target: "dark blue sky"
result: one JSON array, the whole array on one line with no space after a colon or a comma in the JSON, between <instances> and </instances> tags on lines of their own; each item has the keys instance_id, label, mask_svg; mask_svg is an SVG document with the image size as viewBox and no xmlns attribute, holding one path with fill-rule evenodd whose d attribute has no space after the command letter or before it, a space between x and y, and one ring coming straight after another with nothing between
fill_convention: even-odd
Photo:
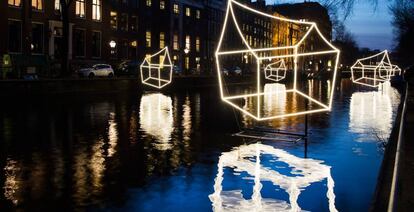
<instances>
[{"instance_id":1,"label":"dark blue sky","mask_svg":"<svg viewBox=\"0 0 414 212\"><path fill-rule=\"evenodd\" d=\"M393 38L392 17L390 13L388 8L391 1L387 0L378 0L378 4L376 10L371 2L368 0L357 0L353 13L348 18L345 23L349 31L354 35L356 40L360 47L367 47L373 49L392 49L393 45ZM303 0L266 0L270 4L274 2L282 3L297 2L303 2Z\"/></svg>"}]
</instances>

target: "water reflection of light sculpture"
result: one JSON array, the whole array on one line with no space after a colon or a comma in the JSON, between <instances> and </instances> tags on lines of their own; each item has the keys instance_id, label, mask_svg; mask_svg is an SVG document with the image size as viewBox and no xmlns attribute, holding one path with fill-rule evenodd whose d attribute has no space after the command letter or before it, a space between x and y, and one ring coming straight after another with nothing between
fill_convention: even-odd
<instances>
[{"instance_id":1,"label":"water reflection of light sculpture","mask_svg":"<svg viewBox=\"0 0 414 212\"><path fill-rule=\"evenodd\" d=\"M172 71L173 65L169 54L168 47L166 47L161 50L153 55L146 57L143 62L140 66L140 70L141 78L142 83L156 88L160 89L171 83L172 79Z\"/></svg>"},{"instance_id":2,"label":"water reflection of light sculpture","mask_svg":"<svg viewBox=\"0 0 414 212\"><path fill-rule=\"evenodd\" d=\"M282 80L286 78L286 73L287 67L286 67L284 59L282 59L280 60L275 62L267 65L265 68L265 78L268 80L277 82ZM266 91L265 92L266 94Z\"/></svg>"},{"instance_id":3,"label":"water reflection of light sculpture","mask_svg":"<svg viewBox=\"0 0 414 212\"><path fill-rule=\"evenodd\" d=\"M282 114L285 113L286 109L286 103L287 99L286 91L286 87L284 84L276 83L266 83L264 86L264 91L267 95L264 95L264 103L265 113L271 114L278 113Z\"/></svg>"},{"instance_id":4,"label":"water reflection of light sculpture","mask_svg":"<svg viewBox=\"0 0 414 212\"><path fill-rule=\"evenodd\" d=\"M374 140L380 138L387 140L392 128L393 113L392 108L392 101L390 93L392 91L390 86L388 82L381 91L377 91L367 92L356 92L352 94L350 106L350 115L349 130L354 133L365 134L358 141L370 140Z\"/></svg>"},{"instance_id":5,"label":"water reflection of light sculpture","mask_svg":"<svg viewBox=\"0 0 414 212\"><path fill-rule=\"evenodd\" d=\"M173 129L173 116L172 99L169 97L159 93L152 94L146 94L142 96L140 104L140 127L149 135L154 137L157 141L155 145L159 150L166 150L171 148L170 140Z\"/></svg>"},{"instance_id":6,"label":"water reflection of light sculpture","mask_svg":"<svg viewBox=\"0 0 414 212\"><path fill-rule=\"evenodd\" d=\"M359 58L351 68L351 73L352 81L355 83L371 87L377 87L381 85L384 81L389 81L393 73L393 66L390 61L387 50L386 50L374 55L360 59Z\"/></svg>"},{"instance_id":7,"label":"water reflection of light sculpture","mask_svg":"<svg viewBox=\"0 0 414 212\"><path fill-rule=\"evenodd\" d=\"M326 194L328 201L330 211L337 211L335 205L334 182L331 176L330 167L317 160L300 158L290 154L283 150L277 149L268 145L258 144L242 145L229 152L225 152L220 156L218 164L218 172L215 179L214 188L214 193L209 196L214 211L300 211L301 209L298 203L298 198L302 191L303 191L313 183L320 182L325 179L327 180L327 190ZM241 190L224 191L222 186L224 179L224 168L230 168L238 172L245 172L254 178L253 193L251 199L245 199L242 194ZM263 187L262 181L268 181L284 190L289 196L289 203L282 200L261 197L261 190ZM292 170L289 175L285 175L271 168L262 165L262 158L267 161L269 157L264 157L264 155L269 155L273 158L268 162L274 164L278 162L286 163Z\"/></svg>"},{"instance_id":8,"label":"water reflection of light sculpture","mask_svg":"<svg viewBox=\"0 0 414 212\"><path fill-rule=\"evenodd\" d=\"M340 51L329 42L322 34L315 23L288 19L267 14L250 8L245 5L234 0L229 0L227 6L223 27L215 55L221 99L233 107L250 117L260 121L290 116L302 115L317 112L330 111L332 105L333 93L333 89L327 102L323 102L319 101L309 96L301 85L298 78L299 66L304 61L314 57L329 58L333 60L333 66L329 74L332 79L332 87L335 87L335 82ZM311 109L303 109L286 113L264 114L261 110L263 96L273 93L266 93L261 88L262 67L266 66L281 60L289 63L293 70L293 78L286 81L293 85L285 90L287 94L300 99L307 99L312 105ZM274 46L260 43L253 48L253 45L246 40L246 36L241 29L242 24L236 19L243 19L237 16L246 12L251 13L253 18L259 16L272 23L272 26L280 25L288 25L298 30L297 37L288 44L278 44ZM248 70L257 71L255 91L248 93L234 93L225 87L225 76L224 71L230 69L235 66L241 66ZM241 60L246 56L254 59L250 61L254 64L247 67ZM254 102L255 107L244 108L243 104L250 99ZM319 42L318 48L310 48L309 43L315 44Z\"/></svg>"}]
</instances>

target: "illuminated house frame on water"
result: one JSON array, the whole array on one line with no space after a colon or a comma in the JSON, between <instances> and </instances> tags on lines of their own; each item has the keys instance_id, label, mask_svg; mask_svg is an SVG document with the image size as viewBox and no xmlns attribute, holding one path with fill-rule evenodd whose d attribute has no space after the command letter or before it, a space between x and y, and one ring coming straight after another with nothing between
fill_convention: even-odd
<instances>
[{"instance_id":1,"label":"illuminated house frame on water","mask_svg":"<svg viewBox=\"0 0 414 212\"><path fill-rule=\"evenodd\" d=\"M154 87L160 89L171 83L172 79L172 69L173 67L167 46L161 50L153 55L146 57L140 67L141 80L143 84ZM152 63L153 59L158 59L159 63Z\"/></svg>"},{"instance_id":2,"label":"illuminated house frame on water","mask_svg":"<svg viewBox=\"0 0 414 212\"><path fill-rule=\"evenodd\" d=\"M286 70L287 70L284 59L282 59L278 61L267 65L265 69L265 77L268 81L269 80L277 82L282 80L286 78Z\"/></svg>"},{"instance_id":3,"label":"illuminated house frame on water","mask_svg":"<svg viewBox=\"0 0 414 212\"><path fill-rule=\"evenodd\" d=\"M394 73L393 66L390 61L387 49L379 53L365 58L360 59L359 58L351 68L352 80L354 83L363 85L371 87L377 87L381 85L384 81L389 81L391 77Z\"/></svg>"},{"instance_id":4,"label":"illuminated house frame on water","mask_svg":"<svg viewBox=\"0 0 414 212\"><path fill-rule=\"evenodd\" d=\"M396 76L396 75L400 76L402 72L401 68L396 65L393 65L392 72L391 76Z\"/></svg>"},{"instance_id":5,"label":"illuminated house frame on water","mask_svg":"<svg viewBox=\"0 0 414 212\"><path fill-rule=\"evenodd\" d=\"M326 102L321 102L320 99L311 97L314 95L307 94L304 88L300 87L302 82L299 76L299 61L305 60L305 58L322 57L329 57L334 59L329 63L333 64L332 69L329 68L331 77L331 88L335 87L337 68L340 51L329 42L322 34L315 23L297 20L293 20L267 14L256 10L234 0L229 0L228 3L223 26L215 56L219 82L221 99L243 113L254 119L259 121L272 119L327 111L331 111L334 89L330 89ZM294 86L280 92L285 92L292 97L294 102L308 102L313 105L309 108L296 111L290 111L283 113L269 114L265 115L261 112L263 97L270 94L263 92L261 78L267 64L284 59L285 61L289 60L289 68L291 66L293 79L289 82ZM242 16L240 19L247 17L239 14L237 10L246 11L256 17L264 17L273 23L278 22L296 26L303 31L300 39L295 39L295 45L279 44L263 46L257 48L257 45L252 45L252 39L247 40L248 35L243 34L242 29L246 27L243 23L239 24L237 18L238 15ZM239 64L235 64L235 59L227 59L227 57L243 58L249 58L251 56L254 64L249 70L256 72L256 82L254 91L250 92L231 94L225 84L225 66L228 62L239 67ZM318 49L310 48L304 48L304 46L312 42L311 37L317 39L322 44ZM254 107L246 106L244 103L254 99ZM230 48L231 44L236 44L235 47ZM230 39L226 42L224 39ZM235 40L240 39L240 41Z\"/></svg>"}]
</instances>

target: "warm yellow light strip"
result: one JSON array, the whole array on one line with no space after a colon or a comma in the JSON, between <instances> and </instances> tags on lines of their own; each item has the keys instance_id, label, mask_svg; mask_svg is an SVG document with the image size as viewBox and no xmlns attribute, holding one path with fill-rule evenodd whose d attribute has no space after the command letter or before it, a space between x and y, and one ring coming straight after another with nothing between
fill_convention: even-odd
<instances>
[{"instance_id":1,"label":"warm yellow light strip","mask_svg":"<svg viewBox=\"0 0 414 212\"><path fill-rule=\"evenodd\" d=\"M330 92L329 103L325 105L309 96L297 90L297 85L298 57L327 54L336 54L336 58L334 67L332 87L333 89L335 86L340 51L327 40L320 31L315 23L295 20L278 17L264 13L248 7L234 0L229 0L228 2L222 30L219 40L217 49L215 54L217 71L219 82L220 93L222 100L241 111L247 115L257 120L265 120L290 116L300 115L331 110L332 102L335 88ZM268 59L269 60L273 59L286 58L289 57L294 57L294 84L293 89L288 91L296 92L313 102L323 107L323 109L306 111L295 113L285 114L277 116L262 118L260 114L260 98L262 95L268 93L261 93L260 70L260 61ZM234 12L233 5L235 5L262 16L282 21L299 24L304 24L310 26L303 38L294 46L276 47L253 49L246 40L240 28ZM227 96L224 93L223 82L220 64L219 56L224 55L239 54L242 53L249 53L255 57L257 61L257 85L255 94L250 94ZM231 17L242 42L247 49L230 51L221 51L222 44L228 22L229 17ZM314 29L319 36L331 49L330 50L313 52L298 53L298 48L310 34ZM253 115L230 101L231 99L244 98L248 97L258 97L257 106L257 115ZM256 52L281 50L282 49L291 49L295 52L292 54L272 56L259 57Z\"/></svg>"},{"instance_id":2,"label":"warm yellow light strip","mask_svg":"<svg viewBox=\"0 0 414 212\"><path fill-rule=\"evenodd\" d=\"M160 89L171 83L172 79L172 72L173 66L169 53L167 45L166 47L162 49L156 53L148 57L146 57L140 66L141 82L146 85L148 85L152 87ZM162 60L158 64L154 64L150 62L150 58L158 56L158 55L163 54ZM169 72L169 79L162 79L161 76L161 70L162 68L166 68ZM159 76L153 77L152 74L151 69L157 69L158 75ZM144 69L148 69L148 77L145 78L143 73ZM157 84L146 82L150 79L157 81L158 81ZM164 63L168 62L168 64ZM164 84L161 82L165 82ZM167 59L168 61L165 60Z\"/></svg>"},{"instance_id":3,"label":"warm yellow light strip","mask_svg":"<svg viewBox=\"0 0 414 212\"><path fill-rule=\"evenodd\" d=\"M269 80L277 82L282 80L285 79L287 70L284 59L283 59L276 62L269 64L265 67L265 77L268 81ZM283 72L283 74L281 75L279 75L279 71ZM272 73L276 72L276 74L275 75ZM274 67L275 66L277 67Z\"/></svg>"}]
</instances>

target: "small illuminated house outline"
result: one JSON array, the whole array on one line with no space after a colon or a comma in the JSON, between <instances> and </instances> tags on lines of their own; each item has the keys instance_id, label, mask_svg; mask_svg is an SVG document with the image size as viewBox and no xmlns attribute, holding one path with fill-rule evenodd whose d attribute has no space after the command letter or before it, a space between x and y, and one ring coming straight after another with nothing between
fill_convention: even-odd
<instances>
[{"instance_id":1,"label":"small illuminated house outline","mask_svg":"<svg viewBox=\"0 0 414 212\"><path fill-rule=\"evenodd\" d=\"M392 65L393 69L392 67L392 72L391 76L396 76L396 75L400 76L402 72L401 68L400 67L396 65Z\"/></svg>"},{"instance_id":2,"label":"small illuminated house outline","mask_svg":"<svg viewBox=\"0 0 414 212\"><path fill-rule=\"evenodd\" d=\"M376 88L380 86L383 82L391 80L390 79L393 74L393 65L391 64L387 50L386 50L371 56L359 59L354 64L351 68L351 76L354 83ZM376 61L375 58L381 58L381 61Z\"/></svg>"},{"instance_id":3,"label":"small illuminated house outline","mask_svg":"<svg viewBox=\"0 0 414 212\"><path fill-rule=\"evenodd\" d=\"M268 81L269 80L277 82L282 80L286 78L286 70L287 70L284 59L282 59L278 61L267 65L265 68L265 77Z\"/></svg>"},{"instance_id":4,"label":"small illuminated house outline","mask_svg":"<svg viewBox=\"0 0 414 212\"><path fill-rule=\"evenodd\" d=\"M226 12L222 30L215 55L216 61L216 67L218 75L221 99L244 114L258 121L268 120L286 117L309 114L313 113L330 111L332 107L332 102L334 94L334 89L332 89L329 95L327 104L319 101L304 93L297 89L298 62L298 57L317 55L324 55L328 54L335 55L333 74L332 87L335 87L336 81L337 69L340 51L327 40L322 34L318 28L316 23L299 20L294 20L275 16L258 11L247 6L235 0L228 0ZM261 62L276 59L281 59L284 58L294 58L293 71L294 78L293 81L293 89L288 89L285 92L298 96L307 100L318 107L302 111L290 112L284 114L266 115L261 114L261 101L264 95L269 95L261 90ZM271 19L290 23L299 24L306 27L306 32L296 45L288 46L283 46L264 48L253 48L246 39L237 20L233 7L238 7L260 16L263 16ZM224 83L224 77L222 73L222 69L219 56L239 54L246 53L251 55L256 59L257 63L256 92L238 95L229 95L225 94L226 89ZM223 43L223 39L226 33L226 26L229 21L233 22L242 41L242 48L236 50L226 51ZM327 46L326 50L314 51L299 52L299 48L307 39L311 32L315 32ZM233 102L245 100L247 98L257 98L257 111L252 111ZM277 51L279 50L291 50L293 53L282 55L259 56L259 52L268 51Z\"/></svg>"},{"instance_id":5,"label":"small illuminated house outline","mask_svg":"<svg viewBox=\"0 0 414 212\"><path fill-rule=\"evenodd\" d=\"M173 64L171 61L170 55L169 54L168 47L165 47L155 54L145 58L140 67L141 80L143 84L159 89L160 89L171 83L172 79L172 74ZM159 61L159 63L151 63L151 58L159 56L162 55L162 61ZM163 72L168 72L168 76L167 78L163 78L162 73ZM148 72L148 76L145 76L144 72ZM155 68L155 74L152 73Z\"/></svg>"}]
</instances>

